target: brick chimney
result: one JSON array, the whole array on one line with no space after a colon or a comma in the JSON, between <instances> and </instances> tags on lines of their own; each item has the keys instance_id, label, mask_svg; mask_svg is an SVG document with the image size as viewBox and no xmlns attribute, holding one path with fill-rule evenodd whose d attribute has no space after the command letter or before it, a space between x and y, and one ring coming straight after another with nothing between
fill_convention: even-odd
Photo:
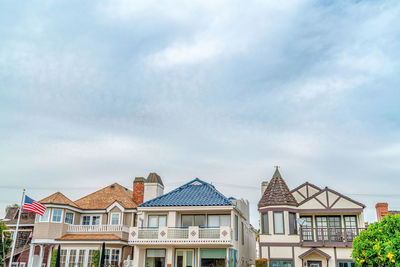
<instances>
[{"instance_id":1,"label":"brick chimney","mask_svg":"<svg viewBox=\"0 0 400 267\"><path fill-rule=\"evenodd\" d=\"M375 207L376 207L377 218L379 222L382 220L382 217L388 214L388 203L377 203Z\"/></svg>"},{"instance_id":2,"label":"brick chimney","mask_svg":"<svg viewBox=\"0 0 400 267\"><path fill-rule=\"evenodd\" d=\"M145 178L143 177L136 177L133 183L133 195L132 197L135 202L139 205L143 203L144 197L144 186Z\"/></svg>"}]
</instances>

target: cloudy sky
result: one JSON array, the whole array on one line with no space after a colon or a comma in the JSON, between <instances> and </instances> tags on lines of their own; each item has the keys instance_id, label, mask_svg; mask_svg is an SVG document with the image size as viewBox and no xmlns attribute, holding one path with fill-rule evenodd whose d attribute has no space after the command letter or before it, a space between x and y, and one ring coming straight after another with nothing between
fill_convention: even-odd
<instances>
[{"instance_id":1,"label":"cloudy sky","mask_svg":"<svg viewBox=\"0 0 400 267\"><path fill-rule=\"evenodd\" d=\"M374 206L376 202L387 201L392 209L400 209L400 1L314 1L308 0L268 1L153 1L149 0L83 1L0 1L0 210L3 217L5 205L20 202L21 188L27 188L29 197L40 199L59 190L74 200L91 191L115 182L131 188L134 176L145 176L153 170L161 175L169 190L196 177L211 182L227 196L248 197L252 206L252 223L257 225L256 205L260 197L260 182L271 178L276 164L291 189L307 180L321 187L328 186L366 204L366 220L376 220Z\"/></svg>"}]
</instances>

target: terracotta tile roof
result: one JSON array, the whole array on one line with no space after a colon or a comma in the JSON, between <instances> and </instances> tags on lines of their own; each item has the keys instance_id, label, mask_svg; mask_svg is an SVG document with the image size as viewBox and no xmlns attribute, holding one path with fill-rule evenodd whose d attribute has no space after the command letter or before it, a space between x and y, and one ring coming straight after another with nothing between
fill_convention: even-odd
<instances>
[{"instance_id":1,"label":"terracotta tile roof","mask_svg":"<svg viewBox=\"0 0 400 267\"><path fill-rule=\"evenodd\" d=\"M261 199L258 204L258 207L261 207L277 205L284 205L297 206L298 204L296 200L290 191L287 185L279 172L278 168L276 168L275 172L264 193Z\"/></svg>"},{"instance_id":2,"label":"terracotta tile roof","mask_svg":"<svg viewBox=\"0 0 400 267\"><path fill-rule=\"evenodd\" d=\"M117 201L120 205L127 209L132 209L138 206L132 198L133 192L130 190L122 186L117 183L111 185L99 190L84 197L75 201L76 205L77 205L82 209L106 209L112 204Z\"/></svg>"},{"instance_id":3,"label":"terracotta tile roof","mask_svg":"<svg viewBox=\"0 0 400 267\"><path fill-rule=\"evenodd\" d=\"M40 202L43 204L56 204L69 205L73 207L78 207L78 205L71 200L60 192L57 192L39 201Z\"/></svg>"},{"instance_id":4,"label":"terracotta tile roof","mask_svg":"<svg viewBox=\"0 0 400 267\"><path fill-rule=\"evenodd\" d=\"M55 240L102 240L100 241L107 240L120 240L122 239L114 234L67 234Z\"/></svg>"},{"instance_id":5,"label":"terracotta tile roof","mask_svg":"<svg viewBox=\"0 0 400 267\"><path fill-rule=\"evenodd\" d=\"M5 220L5 224L10 225L17 224L19 208L9 208L5 217L5 219L9 219L6 221ZM21 215L20 224L34 224L35 222L35 213L30 212L26 211L22 211Z\"/></svg>"}]
</instances>

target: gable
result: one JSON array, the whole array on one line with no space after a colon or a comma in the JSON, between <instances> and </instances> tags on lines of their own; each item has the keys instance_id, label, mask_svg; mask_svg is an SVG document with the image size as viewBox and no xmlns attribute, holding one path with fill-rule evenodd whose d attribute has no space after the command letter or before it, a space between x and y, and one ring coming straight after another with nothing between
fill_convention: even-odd
<instances>
[{"instance_id":1,"label":"gable","mask_svg":"<svg viewBox=\"0 0 400 267\"><path fill-rule=\"evenodd\" d=\"M326 188L308 199L304 200L299 206L299 209L352 209L357 208L357 209L366 207L363 204L351 199L350 198L339 193L327 187Z\"/></svg>"}]
</instances>

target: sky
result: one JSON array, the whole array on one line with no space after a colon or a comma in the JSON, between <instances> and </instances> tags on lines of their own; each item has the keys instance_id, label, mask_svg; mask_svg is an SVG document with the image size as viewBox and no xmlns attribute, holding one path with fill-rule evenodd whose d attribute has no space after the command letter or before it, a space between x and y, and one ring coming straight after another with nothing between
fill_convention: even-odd
<instances>
[{"instance_id":1,"label":"sky","mask_svg":"<svg viewBox=\"0 0 400 267\"><path fill-rule=\"evenodd\" d=\"M271 178L276 164L291 189L307 181L322 187L327 186L367 205L365 219L371 222L376 220L375 207L376 202L389 202L389 209L400 209L400 1L318 1L304 0L270 1L201 0L185 1L122 0L108 1L80 1L68 0L22 1L2 0L0 7L0 217L7 205L20 202L23 187L30 197L39 200L59 190L73 200L95 190L116 182L131 189L134 178L156 172L161 176L168 191L197 177L213 184L225 195L248 199L251 204L251 223L258 226L257 203L260 198L260 183Z\"/></svg>"}]
</instances>

